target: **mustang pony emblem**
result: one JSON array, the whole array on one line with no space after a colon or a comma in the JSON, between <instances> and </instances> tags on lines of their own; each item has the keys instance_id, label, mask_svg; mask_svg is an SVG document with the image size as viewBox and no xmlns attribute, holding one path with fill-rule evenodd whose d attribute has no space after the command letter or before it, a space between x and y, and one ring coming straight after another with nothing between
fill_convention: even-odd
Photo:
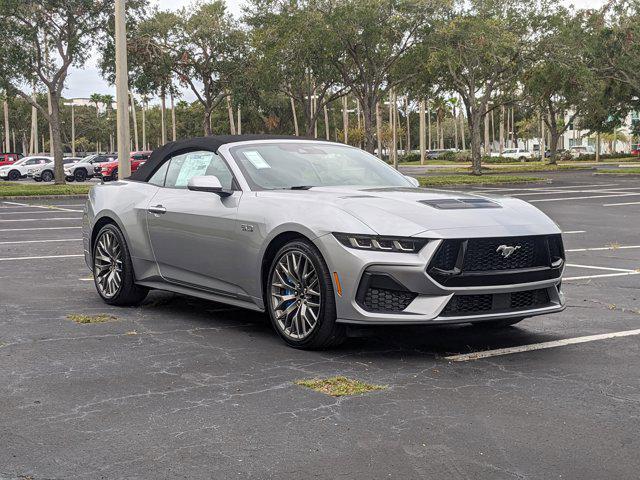
<instances>
[{"instance_id":1,"label":"mustang pony emblem","mask_svg":"<svg viewBox=\"0 0 640 480\"><path fill-rule=\"evenodd\" d=\"M508 258L517 250L521 248L521 246L519 245L513 246L501 245L497 248L496 252L501 253L504 258Z\"/></svg>"}]
</instances>

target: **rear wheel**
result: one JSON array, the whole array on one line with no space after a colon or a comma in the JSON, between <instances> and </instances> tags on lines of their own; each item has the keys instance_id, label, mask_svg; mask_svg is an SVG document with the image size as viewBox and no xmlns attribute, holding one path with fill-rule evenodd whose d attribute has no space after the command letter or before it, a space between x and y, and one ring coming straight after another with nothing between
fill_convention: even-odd
<instances>
[{"instance_id":1,"label":"rear wheel","mask_svg":"<svg viewBox=\"0 0 640 480\"><path fill-rule=\"evenodd\" d=\"M46 170L42 172L41 177L42 181L47 182L49 182L53 180L53 176L54 177L52 172L48 170Z\"/></svg>"},{"instance_id":2,"label":"rear wheel","mask_svg":"<svg viewBox=\"0 0 640 480\"><path fill-rule=\"evenodd\" d=\"M305 240L295 240L282 247L274 257L267 278L265 289L265 299L272 324L282 339L289 345L296 348L311 349L327 348L342 343L345 337L344 326L336 323L336 312L334 292L330 274L320 253L314 245Z\"/></svg>"},{"instance_id":3,"label":"rear wheel","mask_svg":"<svg viewBox=\"0 0 640 480\"><path fill-rule=\"evenodd\" d=\"M505 328L516 324L524 320L524 318L517 318L513 319L495 320L476 322L472 324L475 327L489 329L496 329Z\"/></svg>"},{"instance_id":4,"label":"rear wheel","mask_svg":"<svg viewBox=\"0 0 640 480\"><path fill-rule=\"evenodd\" d=\"M83 168L78 168L74 173L74 179L78 182L82 182L86 181L87 177L87 171Z\"/></svg>"},{"instance_id":5,"label":"rear wheel","mask_svg":"<svg viewBox=\"0 0 640 480\"><path fill-rule=\"evenodd\" d=\"M148 289L135 284L135 279L130 255L123 235L117 226L113 224L107 224L98 233L93 249L93 266L94 280L98 293L107 304L123 306L138 305L147 295Z\"/></svg>"}]
</instances>

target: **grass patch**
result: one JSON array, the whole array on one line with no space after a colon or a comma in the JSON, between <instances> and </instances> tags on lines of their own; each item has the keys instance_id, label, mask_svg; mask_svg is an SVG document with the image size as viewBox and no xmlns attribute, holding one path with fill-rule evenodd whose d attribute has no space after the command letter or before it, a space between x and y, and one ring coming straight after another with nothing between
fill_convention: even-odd
<instances>
[{"instance_id":1,"label":"grass patch","mask_svg":"<svg viewBox=\"0 0 640 480\"><path fill-rule=\"evenodd\" d=\"M639 175L640 173L640 167L639 168L635 168L613 169L600 169L595 173L599 174L603 174L624 175Z\"/></svg>"},{"instance_id":2,"label":"grass patch","mask_svg":"<svg viewBox=\"0 0 640 480\"><path fill-rule=\"evenodd\" d=\"M528 176L500 175L483 175L479 176L471 175L436 175L427 177L418 177L420 185L424 187L456 185L484 185L510 183L528 183L545 181L545 178Z\"/></svg>"},{"instance_id":3,"label":"grass patch","mask_svg":"<svg viewBox=\"0 0 640 480\"><path fill-rule=\"evenodd\" d=\"M569 170L591 170L593 167L581 165L554 165L539 163L529 163L531 164L510 165L506 167L493 167L483 166L481 170L485 173L492 173L494 172L503 174L510 173L550 172ZM468 173L472 171L472 167L460 167L451 169L447 168L437 170L438 173L448 174L451 173Z\"/></svg>"},{"instance_id":4,"label":"grass patch","mask_svg":"<svg viewBox=\"0 0 640 480\"><path fill-rule=\"evenodd\" d=\"M78 185L70 184L60 185L50 184L42 185L27 183L12 182L0 181L0 197L15 196L30 196L53 195L74 195L87 194L92 185Z\"/></svg>"},{"instance_id":5,"label":"grass patch","mask_svg":"<svg viewBox=\"0 0 640 480\"><path fill-rule=\"evenodd\" d=\"M79 324L104 323L110 321L117 320L117 317L107 314L88 315L80 314L69 314L66 318Z\"/></svg>"},{"instance_id":6,"label":"grass patch","mask_svg":"<svg viewBox=\"0 0 640 480\"><path fill-rule=\"evenodd\" d=\"M360 381L347 378L343 376L337 376L324 379L320 379L300 380L293 382L297 385L301 386L335 397L363 394L372 391L383 390L388 387L385 386L369 384Z\"/></svg>"}]
</instances>

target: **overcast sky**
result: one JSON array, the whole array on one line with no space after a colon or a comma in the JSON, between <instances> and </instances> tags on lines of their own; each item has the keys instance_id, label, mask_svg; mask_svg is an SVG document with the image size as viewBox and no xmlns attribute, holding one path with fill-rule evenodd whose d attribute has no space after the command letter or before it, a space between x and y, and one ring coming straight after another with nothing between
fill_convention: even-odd
<instances>
[{"instance_id":1,"label":"overcast sky","mask_svg":"<svg viewBox=\"0 0 640 480\"><path fill-rule=\"evenodd\" d=\"M82 69L71 68L69 74L67 81L67 86L63 94L67 98L87 98L93 93L111 94L115 96L115 88L102 79L97 68L95 59L90 59ZM161 9L167 10L169 9L174 10L191 4L193 0L151 0L151 3L156 5ZM605 0L564 0L563 3L567 5L574 5L578 8L591 8L601 6ZM226 0L229 10L235 15L240 15L244 0ZM194 96L189 92L185 90L183 98L189 101L194 101Z\"/></svg>"}]
</instances>

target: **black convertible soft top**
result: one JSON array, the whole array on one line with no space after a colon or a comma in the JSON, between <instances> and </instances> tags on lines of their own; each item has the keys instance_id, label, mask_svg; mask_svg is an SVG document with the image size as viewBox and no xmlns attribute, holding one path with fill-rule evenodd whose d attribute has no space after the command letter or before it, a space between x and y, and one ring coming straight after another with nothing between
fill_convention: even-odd
<instances>
[{"instance_id":1,"label":"black convertible soft top","mask_svg":"<svg viewBox=\"0 0 640 480\"><path fill-rule=\"evenodd\" d=\"M201 150L208 151L217 152L222 145L246 141L261 140L276 140L280 139L295 140L310 140L309 138L294 136L283 136L260 134L255 134L251 135L225 135L198 137L170 142L153 151L149 159L132 174L129 179L139 181L147 181L164 161L170 157L191 151L197 151Z\"/></svg>"}]
</instances>

